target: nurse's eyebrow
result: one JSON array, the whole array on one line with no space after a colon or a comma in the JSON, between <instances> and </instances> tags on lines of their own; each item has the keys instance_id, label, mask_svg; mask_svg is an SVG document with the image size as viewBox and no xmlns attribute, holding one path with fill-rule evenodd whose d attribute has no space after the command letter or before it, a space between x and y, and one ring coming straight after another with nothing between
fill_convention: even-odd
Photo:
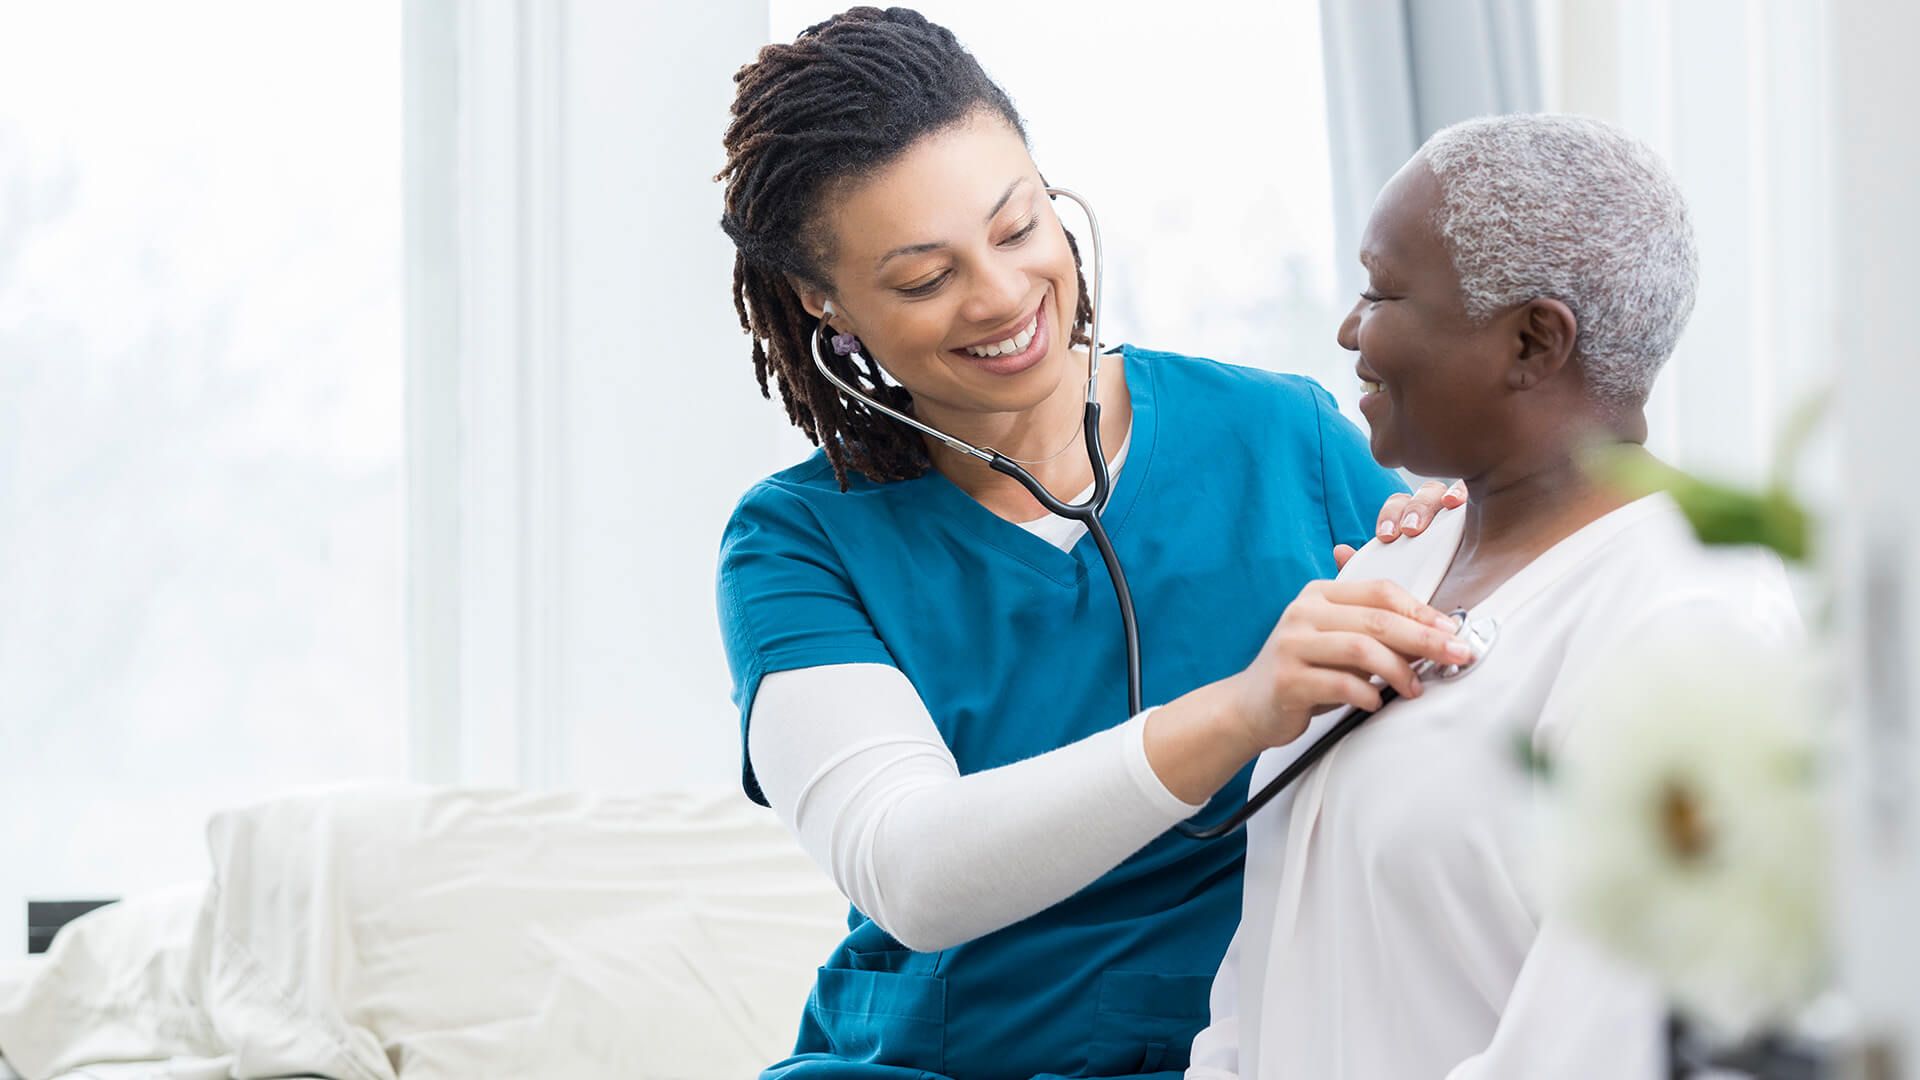
<instances>
[{"instance_id":1,"label":"nurse's eyebrow","mask_svg":"<svg viewBox=\"0 0 1920 1080\"><path fill-rule=\"evenodd\" d=\"M875 273L879 272L889 261L897 257L920 254L938 250L948 246L943 242L931 242L904 246L893 249L881 257L875 265ZM1018 188L1026 182L1026 177L1020 177L1010 183L985 217L985 221L990 223L1006 205Z\"/></svg>"},{"instance_id":2,"label":"nurse's eyebrow","mask_svg":"<svg viewBox=\"0 0 1920 1080\"><path fill-rule=\"evenodd\" d=\"M1019 187L1026 182L1026 178L1022 177L1014 180L1001 195L984 219L988 224L1005 206Z\"/></svg>"}]
</instances>

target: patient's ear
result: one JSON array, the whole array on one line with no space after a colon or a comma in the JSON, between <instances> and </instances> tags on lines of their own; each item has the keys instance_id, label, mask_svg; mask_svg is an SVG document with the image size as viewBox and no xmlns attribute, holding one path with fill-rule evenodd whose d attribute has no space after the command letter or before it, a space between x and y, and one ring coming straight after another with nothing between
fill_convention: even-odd
<instances>
[{"instance_id":1,"label":"patient's ear","mask_svg":"<svg viewBox=\"0 0 1920 1080\"><path fill-rule=\"evenodd\" d=\"M1531 389L1565 370L1573 357L1577 338L1577 321L1570 308L1560 301L1548 298L1537 298L1528 302L1515 312L1518 346L1509 375L1509 384L1515 389Z\"/></svg>"}]
</instances>

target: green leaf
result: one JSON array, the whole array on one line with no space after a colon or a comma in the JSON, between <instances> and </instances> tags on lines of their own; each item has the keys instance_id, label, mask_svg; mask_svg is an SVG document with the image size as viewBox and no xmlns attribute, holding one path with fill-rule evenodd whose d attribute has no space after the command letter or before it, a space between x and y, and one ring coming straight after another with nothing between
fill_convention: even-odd
<instances>
[{"instance_id":1,"label":"green leaf","mask_svg":"<svg viewBox=\"0 0 1920 1080\"><path fill-rule=\"evenodd\" d=\"M1550 756L1535 746L1531 731L1515 731L1512 736L1512 747L1516 760L1526 774L1539 780L1551 780L1553 775L1553 762Z\"/></svg>"},{"instance_id":2,"label":"green leaf","mask_svg":"<svg viewBox=\"0 0 1920 1080\"><path fill-rule=\"evenodd\" d=\"M1757 493L1702 479L1663 463L1636 448L1614 447L1595 453L1590 462L1597 476L1635 497L1663 490L1673 498L1703 543L1714 545L1759 545L1773 550L1789 561L1805 561L1810 553L1811 519L1805 508L1788 491L1778 488Z\"/></svg>"}]
</instances>

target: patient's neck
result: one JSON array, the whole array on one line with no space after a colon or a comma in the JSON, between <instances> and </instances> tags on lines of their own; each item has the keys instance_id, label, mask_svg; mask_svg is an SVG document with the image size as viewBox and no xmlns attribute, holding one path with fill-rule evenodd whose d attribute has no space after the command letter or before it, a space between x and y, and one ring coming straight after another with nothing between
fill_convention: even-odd
<instances>
[{"instance_id":1,"label":"patient's neck","mask_svg":"<svg viewBox=\"0 0 1920 1080\"><path fill-rule=\"evenodd\" d=\"M1470 478L1461 544L1431 603L1443 610L1473 606L1555 544L1630 501L1616 489L1595 481L1581 463L1581 456L1572 445L1557 447L1553 453L1509 464L1478 478ZM1635 444L1625 444L1630 452L1645 453Z\"/></svg>"}]
</instances>

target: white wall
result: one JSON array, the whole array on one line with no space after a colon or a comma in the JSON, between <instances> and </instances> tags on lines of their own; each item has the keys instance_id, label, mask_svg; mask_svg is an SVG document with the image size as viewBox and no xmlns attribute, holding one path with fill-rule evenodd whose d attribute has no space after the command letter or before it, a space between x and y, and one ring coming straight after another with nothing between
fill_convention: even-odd
<instances>
[{"instance_id":1,"label":"white wall","mask_svg":"<svg viewBox=\"0 0 1920 1080\"><path fill-rule=\"evenodd\" d=\"M1683 467L1750 483L1765 478L1783 418L1834 370L1827 321L1831 309L1827 151L1828 91L1825 5L1796 0L1542 0L1540 11L1549 108L1596 116L1619 124L1648 143L1669 162L1688 200L1701 256L1701 285L1693 318L1650 403L1651 449ZM1830 463L1823 457L1809 471L1809 482L1828 492Z\"/></svg>"},{"instance_id":2,"label":"white wall","mask_svg":"<svg viewBox=\"0 0 1920 1080\"><path fill-rule=\"evenodd\" d=\"M1920 1075L1920 819L1920 573L1912 552L1920 517L1912 491L1914 403L1920 400L1920 351L1913 336L1914 297L1920 296L1920 212L1913 201L1920 188L1920 131L1904 111L1920 98L1920 67L1912 53L1920 35L1920 7L1863 0L1834 0L1831 42L1835 123L1831 132L1836 293L1846 300L1836 313L1832 350L1844 374L1840 386L1846 492L1829 567L1844 581L1844 695L1836 719L1845 743L1835 776L1840 797L1840 872L1837 882L1844 984L1872 1033L1891 1044L1905 1077Z\"/></svg>"},{"instance_id":3,"label":"white wall","mask_svg":"<svg viewBox=\"0 0 1920 1080\"><path fill-rule=\"evenodd\" d=\"M765 0L690 5L586 0L476 4L420 0L409 21L410 362L416 407L410 419L415 751L420 777L444 781L634 788L736 780L737 730L713 605L713 571L724 518L747 485L810 450L754 387L748 343L731 308L731 246L719 228L721 146L734 73L767 39Z\"/></svg>"},{"instance_id":4,"label":"white wall","mask_svg":"<svg viewBox=\"0 0 1920 1080\"><path fill-rule=\"evenodd\" d=\"M732 247L719 228L721 145L735 70L765 44L768 16L764 1L691 4L604 1L568 5L563 172L566 374L559 403L565 418L561 601L564 660L558 673L569 747L560 764L568 783L602 786L651 786L692 779L735 781L739 739L713 604L713 573L724 519L752 481L811 452L776 403L761 400L731 300Z\"/></svg>"}]
</instances>

